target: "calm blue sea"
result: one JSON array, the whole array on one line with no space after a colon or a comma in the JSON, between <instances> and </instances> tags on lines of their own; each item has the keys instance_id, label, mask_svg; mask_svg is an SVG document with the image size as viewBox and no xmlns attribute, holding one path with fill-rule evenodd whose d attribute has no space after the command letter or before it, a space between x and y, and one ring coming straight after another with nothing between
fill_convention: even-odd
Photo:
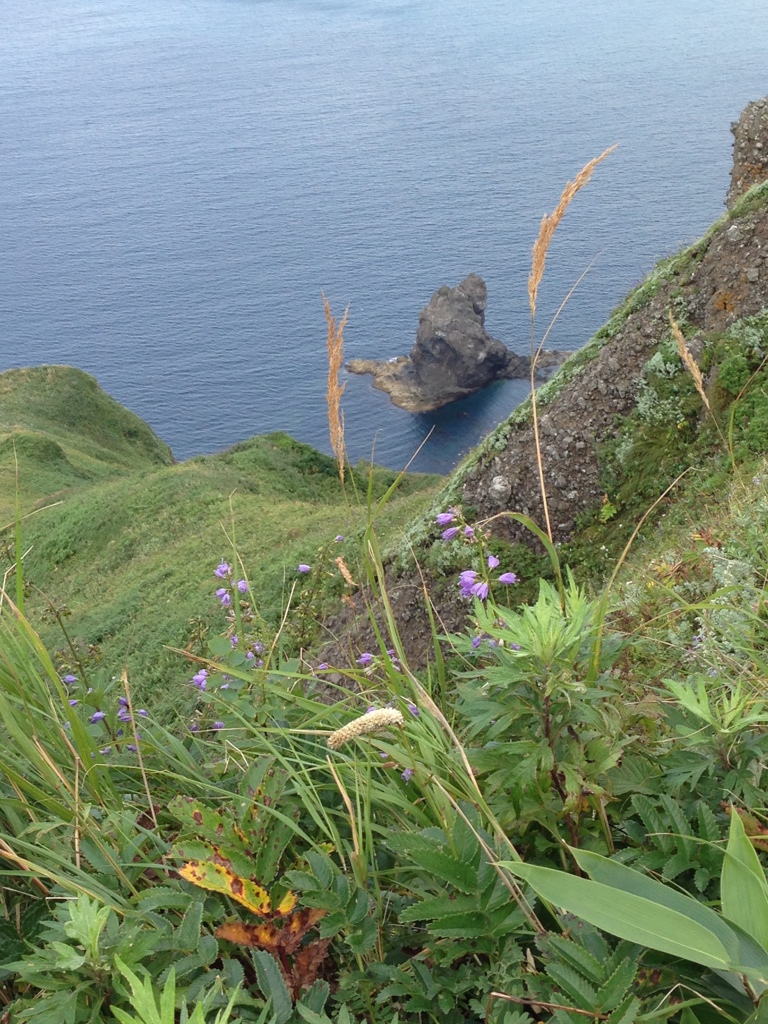
<instances>
[{"instance_id":1,"label":"calm blue sea","mask_svg":"<svg viewBox=\"0 0 768 1024\"><path fill-rule=\"evenodd\" d=\"M542 324L589 262L598 259L550 338L553 347L578 348L659 258L696 239L722 210L730 163L730 124L748 101L768 93L768 4L761 0L281 0L1 0L0 19L0 369L42 363L70 363L94 374L106 390L149 422L180 458L219 450L255 433L280 429L328 451L325 411L325 335L321 291L339 314L349 304L346 356L387 358L410 350L420 310L437 287L476 271L489 283L488 329L519 352L528 346L526 283L530 250L542 214L554 207L564 183L605 146L621 143L571 207L554 243L542 292ZM363 378L349 377L344 402L349 453L400 468L434 425L436 429L416 468L445 471L525 396L525 382L507 382L432 416L413 417L396 409Z\"/></svg>"}]
</instances>

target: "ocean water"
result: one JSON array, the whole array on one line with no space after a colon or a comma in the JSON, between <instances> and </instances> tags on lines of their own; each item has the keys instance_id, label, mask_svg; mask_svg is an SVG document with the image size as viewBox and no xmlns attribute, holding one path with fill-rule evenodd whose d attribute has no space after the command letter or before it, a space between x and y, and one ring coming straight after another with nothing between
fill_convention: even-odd
<instances>
[{"instance_id":1,"label":"ocean water","mask_svg":"<svg viewBox=\"0 0 768 1024\"><path fill-rule=\"evenodd\" d=\"M621 144L570 208L552 246L541 296L540 329L581 273L595 262L551 334L550 346L576 350L659 258L693 241L722 211L731 159L730 126L746 103L767 93L768 6L761 0L450 0L35 0L2 0L0 15L0 369L44 363L70 363L95 375L106 390L149 422L181 458L216 451L254 434L280 429L327 451L323 291L338 315L349 304L346 356L386 358L410 351L420 310L437 287L479 272L489 284L488 331L518 351L527 352L529 332L526 286L530 251L541 218L585 162L613 143ZM348 377L344 403L349 453L400 469L434 428L414 467L443 472L524 398L526 382L508 381L430 416L412 416L394 408L364 377Z\"/></svg>"}]
</instances>

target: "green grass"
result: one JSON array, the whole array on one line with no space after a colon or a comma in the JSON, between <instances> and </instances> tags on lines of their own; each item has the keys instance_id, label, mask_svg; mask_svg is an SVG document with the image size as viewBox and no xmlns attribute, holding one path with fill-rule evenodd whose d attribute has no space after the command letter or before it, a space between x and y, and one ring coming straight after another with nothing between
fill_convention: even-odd
<instances>
[{"instance_id":1,"label":"green grass","mask_svg":"<svg viewBox=\"0 0 768 1024\"><path fill-rule=\"evenodd\" d=\"M212 570L221 559L234 560L233 542L256 595L261 615L276 627L295 581L298 597L317 582L296 573L300 561L313 565L326 583L341 583L331 556L349 555L350 547L333 542L338 533L351 538L366 526L368 491L375 502L397 478L393 472L361 465L349 473L346 493L340 486L335 461L281 433L252 438L218 455L172 464L171 453L144 423L105 394L91 377L71 368L59 367L9 372L0 376L2 407L0 470L3 521L12 522L17 461L22 515L37 507L43 510L24 520L25 577L30 587L27 610L52 648L64 650L64 637L46 602L58 609L81 655L101 659L102 672L114 676L127 666L138 698L159 708L178 708L179 683L189 675L187 664L166 647L187 647L194 632L223 628L224 614L214 595L217 583ZM378 524L384 536L394 538L426 505L441 478L414 475L404 477ZM0 535L6 546L3 572L12 559L10 529Z\"/></svg>"}]
</instances>

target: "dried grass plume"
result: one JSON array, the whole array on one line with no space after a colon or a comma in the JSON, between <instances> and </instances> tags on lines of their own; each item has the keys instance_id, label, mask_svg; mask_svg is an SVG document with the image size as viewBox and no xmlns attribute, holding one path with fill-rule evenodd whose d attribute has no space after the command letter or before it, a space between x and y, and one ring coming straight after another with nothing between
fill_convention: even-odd
<instances>
[{"instance_id":1,"label":"dried grass plume","mask_svg":"<svg viewBox=\"0 0 768 1024\"><path fill-rule=\"evenodd\" d=\"M553 236L569 205L579 190L588 183L594 170L617 146L615 145L605 150L602 154L587 163L572 182L568 182L554 211L549 215L544 215L541 222L539 233L532 250L532 267L528 284L528 292L531 317L535 317L536 303L538 289L544 274L547 252Z\"/></svg>"},{"instance_id":2,"label":"dried grass plume","mask_svg":"<svg viewBox=\"0 0 768 1024\"><path fill-rule=\"evenodd\" d=\"M693 379L696 388L707 411L711 413L711 409L709 401L705 391L703 379L701 372L686 344L682 331L670 311L669 318L673 334L677 344L678 352L683 363Z\"/></svg>"},{"instance_id":3,"label":"dried grass plume","mask_svg":"<svg viewBox=\"0 0 768 1024\"><path fill-rule=\"evenodd\" d=\"M328 363L327 406L331 447L337 459L340 479L343 485L344 480L346 456L344 440L344 421L340 406L342 396L346 385L339 382L339 375L343 362L343 331L347 321L348 306L341 320L338 324L333 316L328 302L324 294L321 294L328 328L327 341Z\"/></svg>"}]
</instances>

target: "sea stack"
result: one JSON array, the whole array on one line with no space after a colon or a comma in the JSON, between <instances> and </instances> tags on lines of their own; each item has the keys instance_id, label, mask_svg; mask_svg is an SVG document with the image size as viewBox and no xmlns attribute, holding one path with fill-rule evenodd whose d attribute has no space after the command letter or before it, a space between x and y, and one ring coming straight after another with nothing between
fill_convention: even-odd
<instances>
[{"instance_id":1,"label":"sea stack","mask_svg":"<svg viewBox=\"0 0 768 1024\"><path fill-rule=\"evenodd\" d=\"M373 386L388 393L394 405L413 413L429 412L474 393L499 378L525 376L530 372L530 358L513 354L503 343L490 336L485 329L485 313L487 302L487 288L483 279L475 274L471 274L455 287L441 286L420 314L415 343L409 355L390 361L354 359L347 363L347 369L352 373L373 374ZM542 353L540 364L543 368L560 364L565 353Z\"/></svg>"}]
</instances>

